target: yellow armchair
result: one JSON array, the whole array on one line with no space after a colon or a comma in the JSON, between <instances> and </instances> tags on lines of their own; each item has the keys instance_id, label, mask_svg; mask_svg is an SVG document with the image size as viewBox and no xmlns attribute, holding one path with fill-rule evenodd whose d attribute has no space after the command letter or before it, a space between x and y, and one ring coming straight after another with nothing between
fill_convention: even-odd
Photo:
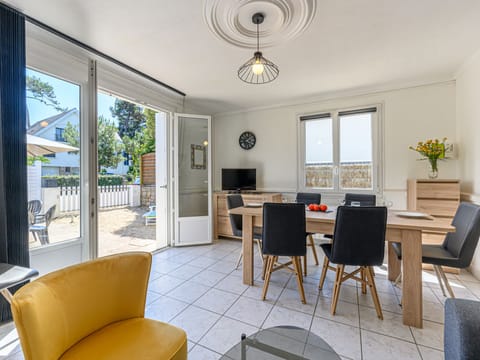
<instances>
[{"instance_id":1,"label":"yellow armchair","mask_svg":"<svg viewBox=\"0 0 480 360\"><path fill-rule=\"evenodd\" d=\"M69 267L46 275L24 286L13 296L12 311L23 351L26 360L79 359L113 359L117 360L128 359L187 359L187 341L185 331L166 323L144 318L146 294L151 265L151 253L136 252L105 257Z\"/></svg>"}]
</instances>

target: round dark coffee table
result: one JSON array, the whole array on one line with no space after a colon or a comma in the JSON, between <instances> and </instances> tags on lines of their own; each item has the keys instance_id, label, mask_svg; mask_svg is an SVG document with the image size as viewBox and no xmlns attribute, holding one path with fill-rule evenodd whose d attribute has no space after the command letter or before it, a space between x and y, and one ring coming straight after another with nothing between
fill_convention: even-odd
<instances>
[{"instance_id":1,"label":"round dark coffee table","mask_svg":"<svg viewBox=\"0 0 480 360\"><path fill-rule=\"evenodd\" d=\"M298 327L290 326L278 326L259 331L248 337L242 336L241 341L222 356L221 360L273 360L278 359L301 360L309 359L312 360L341 360L339 356L323 339L307 330Z\"/></svg>"}]
</instances>

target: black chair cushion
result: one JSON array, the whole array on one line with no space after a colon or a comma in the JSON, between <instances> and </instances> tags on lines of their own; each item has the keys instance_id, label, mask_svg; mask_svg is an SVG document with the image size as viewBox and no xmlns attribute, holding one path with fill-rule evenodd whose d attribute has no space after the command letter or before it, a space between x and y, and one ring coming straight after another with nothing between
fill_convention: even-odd
<instances>
[{"instance_id":1,"label":"black chair cushion","mask_svg":"<svg viewBox=\"0 0 480 360\"><path fill-rule=\"evenodd\" d=\"M428 244L424 244L422 247L422 263L436 265L453 267L458 268L459 260L457 257L455 257L447 250L441 245ZM402 258L402 248L401 243L392 243L393 249L399 260L403 259Z\"/></svg>"},{"instance_id":2,"label":"black chair cushion","mask_svg":"<svg viewBox=\"0 0 480 360\"><path fill-rule=\"evenodd\" d=\"M332 244L330 243L326 243L324 244L320 244L320 246L322 249L326 257L330 260L331 258Z\"/></svg>"},{"instance_id":3,"label":"black chair cushion","mask_svg":"<svg viewBox=\"0 0 480 360\"><path fill-rule=\"evenodd\" d=\"M304 204L286 203L264 203L263 208L263 254L267 255L282 256L304 256L306 253L306 244L305 237L306 231L305 208Z\"/></svg>"}]
</instances>

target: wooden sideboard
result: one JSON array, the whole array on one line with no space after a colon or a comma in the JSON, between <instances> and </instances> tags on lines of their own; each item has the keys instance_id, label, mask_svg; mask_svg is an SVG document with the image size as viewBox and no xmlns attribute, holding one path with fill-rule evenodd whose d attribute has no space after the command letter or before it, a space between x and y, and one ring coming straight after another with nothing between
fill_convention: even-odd
<instances>
[{"instance_id":1,"label":"wooden sideboard","mask_svg":"<svg viewBox=\"0 0 480 360\"><path fill-rule=\"evenodd\" d=\"M226 199L229 194L226 192L216 192L213 196L213 210L214 232L214 239L221 237L236 238L241 239L235 236L234 236L232 231L227 206L227 201ZM241 194L245 204L250 203L278 202L282 202L282 194L276 193L247 192Z\"/></svg>"}]
</instances>

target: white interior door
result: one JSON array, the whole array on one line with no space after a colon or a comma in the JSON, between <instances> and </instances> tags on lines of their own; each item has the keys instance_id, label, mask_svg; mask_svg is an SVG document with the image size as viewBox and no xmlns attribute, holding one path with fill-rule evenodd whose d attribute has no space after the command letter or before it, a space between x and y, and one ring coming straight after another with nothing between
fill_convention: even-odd
<instances>
[{"instance_id":1,"label":"white interior door","mask_svg":"<svg viewBox=\"0 0 480 360\"><path fill-rule=\"evenodd\" d=\"M174 190L174 222L175 232L174 237L176 246L212 243L211 216L211 153L210 149L211 117L198 115L184 114L175 114L174 121Z\"/></svg>"},{"instance_id":2,"label":"white interior door","mask_svg":"<svg viewBox=\"0 0 480 360\"><path fill-rule=\"evenodd\" d=\"M157 112L155 120L155 160L156 198L156 237L157 249L169 246L168 239L168 179L167 134L167 117L167 113L163 112Z\"/></svg>"}]
</instances>

